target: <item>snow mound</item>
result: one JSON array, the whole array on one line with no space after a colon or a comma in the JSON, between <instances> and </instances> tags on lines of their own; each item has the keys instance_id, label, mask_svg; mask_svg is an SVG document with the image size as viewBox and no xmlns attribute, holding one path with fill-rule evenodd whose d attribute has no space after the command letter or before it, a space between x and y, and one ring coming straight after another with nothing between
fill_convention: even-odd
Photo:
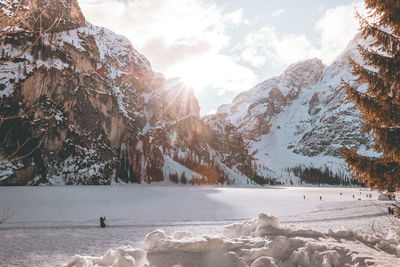
<instances>
[{"instance_id":1,"label":"snow mound","mask_svg":"<svg viewBox=\"0 0 400 267\"><path fill-rule=\"evenodd\" d=\"M260 214L257 218L240 223L224 226L224 234L219 236L193 236L189 233L177 232L168 237L162 230L156 230L146 236L144 241L139 248L125 247L109 251L103 257L74 256L65 267L107 266L117 267L176 266L205 266L236 267L295 266L364 266L368 265L389 266L400 266L400 229L391 229L387 237L379 234L371 235L362 235L352 230L329 231L324 233L308 229L281 228L276 217L264 214Z\"/></svg>"},{"instance_id":2,"label":"snow mound","mask_svg":"<svg viewBox=\"0 0 400 267\"><path fill-rule=\"evenodd\" d=\"M115 250L111 250L101 257L97 257L79 256L80 255L74 256L66 266L82 267L91 266L104 266L121 267L149 266L146 257L146 252L143 250L134 248L127 246Z\"/></svg>"},{"instance_id":3,"label":"snow mound","mask_svg":"<svg viewBox=\"0 0 400 267\"><path fill-rule=\"evenodd\" d=\"M277 232L280 228L279 224L279 220L275 217L264 214L259 214L257 218L241 223L234 224L228 225L224 227L224 236L231 238L239 238L242 236L260 236L265 235L269 233L273 233Z\"/></svg>"}]
</instances>

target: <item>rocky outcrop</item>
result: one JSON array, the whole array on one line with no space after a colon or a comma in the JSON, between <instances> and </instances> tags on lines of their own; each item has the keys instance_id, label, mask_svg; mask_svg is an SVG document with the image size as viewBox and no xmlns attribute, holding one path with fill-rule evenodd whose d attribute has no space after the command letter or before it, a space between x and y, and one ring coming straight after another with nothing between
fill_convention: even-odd
<instances>
[{"instance_id":1,"label":"rocky outcrop","mask_svg":"<svg viewBox=\"0 0 400 267\"><path fill-rule=\"evenodd\" d=\"M175 79L168 80L161 74L153 72L149 61L135 49L127 39L108 30L86 22L76 0L70 1L53 0L49 1L34 0L25 2L32 11L27 21L35 21L40 10L43 27L51 30L41 36L38 43L24 53L24 43L34 41L34 33L27 31L8 36L2 48L4 58L15 58L0 64L0 95L1 115L14 115L26 110L28 115L2 123L0 128L0 137L2 141L4 154L18 150L18 146L28 140L23 150L17 152L25 157L15 162L7 162L1 166L0 184L6 185L37 184L108 184L118 182L128 182L146 183L168 181L171 175L184 175L187 183L238 183L246 181L247 177L235 168L238 163L217 150L211 136L210 129L199 116L200 107L193 91ZM237 167L244 170L252 166L249 160ZM236 153L246 154L243 144Z\"/></svg>"},{"instance_id":2,"label":"rocky outcrop","mask_svg":"<svg viewBox=\"0 0 400 267\"><path fill-rule=\"evenodd\" d=\"M106 29L92 25L85 20L76 1L50 0L52 1L30 0L23 3L32 11L26 22L37 27L36 20L40 14L43 27L48 30L28 52L25 44L32 44L36 38L34 31L23 31L8 35L1 49L0 80L0 110L2 116L12 116L22 112L24 116L5 121L0 126L0 139L2 146L0 157L0 185L43 184L91 184L173 182L199 184L234 183L265 182L265 178L287 180L289 168L301 165L320 167L327 166L335 172L346 172L346 166L338 153L341 146L356 146L370 154L371 139L361 131L360 115L341 88L341 79L354 83L348 57L358 60L357 42L367 42L357 36L343 53L330 66L324 66L319 59L305 60L289 66L282 75L267 80L236 96L231 104L220 106L216 114L200 118L199 113L200 107L192 89L186 87L177 79L166 79L162 74L154 72L149 61L133 47L129 40ZM10 163L4 158L17 151L16 155L25 157Z\"/></svg>"},{"instance_id":3,"label":"rocky outcrop","mask_svg":"<svg viewBox=\"0 0 400 267\"><path fill-rule=\"evenodd\" d=\"M340 156L339 149L344 146L357 146L368 154L372 143L371 138L361 131L361 124L360 113L347 99L346 94L341 87L341 79L354 83L350 65L348 61L349 56L356 60L360 60L357 48L357 42L367 42L358 35L349 45L345 51L330 66L324 66L320 60L314 59L299 62L288 67L281 76L269 79L249 90L241 93L236 97L231 104L220 106L216 114L206 117L207 124L218 133L224 133L226 127L242 136L245 144L249 147L249 152L258 162L258 166L266 166L267 170L259 169L257 173L278 178L286 182L290 174L286 170L299 165L312 166L317 168L328 167L335 173L347 173L346 166Z\"/></svg>"}]
</instances>

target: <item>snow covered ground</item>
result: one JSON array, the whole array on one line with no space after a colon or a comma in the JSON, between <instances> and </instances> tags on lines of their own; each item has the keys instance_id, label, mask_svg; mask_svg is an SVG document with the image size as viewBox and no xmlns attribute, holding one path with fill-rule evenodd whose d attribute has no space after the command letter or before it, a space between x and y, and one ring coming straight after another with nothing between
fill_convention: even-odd
<instances>
[{"instance_id":1,"label":"snow covered ground","mask_svg":"<svg viewBox=\"0 0 400 267\"><path fill-rule=\"evenodd\" d=\"M400 262L392 243L388 243L383 239L390 227L399 223L386 215L389 202L377 200L378 193L367 189L351 188L323 188L291 187L249 188L174 186L149 186L127 185L125 186L114 186L6 187L0 187L0 211L8 207L14 214L8 221L0 226L0 266L59 266L68 263L75 254L100 257L111 249L115 249L122 246L146 247L155 263L162 254L167 258L182 257L182 244L189 244L191 251L188 255L204 253L210 246L232 252L226 256L228 260L237 260L232 253L237 252L231 245L240 242L240 248L257 249L242 256L247 260L246 264L254 257L265 254L267 242L283 248L289 246L288 253L300 253L299 261L306 260L305 251L309 257L316 251L315 246L327 246L329 251L336 251L329 257L332 262L347 255L360 254L359 263L370 261L383 265L389 263L400 266ZM260 213L271 214L279 218L279 227L273 227L272 236L264 240L257 231L259 225L268 225L276 220L266 216L252 220ZM118 258L115 253L119 255L136 255L140 262L140 250L132 248L109 252L108 260ZM321 235L329 229L336 230L351 228L357 230L359 235L350 231ZM98 226L99 216L106 216L107 228L101 230ZM193 236L190 240L173 234L177 231L190 232ZM239 223L234 232L225 230L223 225ZM91 261L92 258L76 257L77 262ZM293 229L311 228L315 231L297 232ZM164 232L156 232L146 238L146 234L161 228ZM283 241L275 238L279 235L285 235L287 239ZM245 231L247 240L238 239ZM364 234L374 235L376 239L366 238ZM323 260L325 254L314 257ZM372 192L372 200L365 196ZM361 256L369 254L372 260ZM199 256L198 263L205 259ZM238 222L250 220L242 225ZM238 231L238 227L248 229ZM338 246L342 249L329 249ZM224 234L224 237L213 238ZM141 244L145 240L147 245Z\"/></svg>"}]
</instances>

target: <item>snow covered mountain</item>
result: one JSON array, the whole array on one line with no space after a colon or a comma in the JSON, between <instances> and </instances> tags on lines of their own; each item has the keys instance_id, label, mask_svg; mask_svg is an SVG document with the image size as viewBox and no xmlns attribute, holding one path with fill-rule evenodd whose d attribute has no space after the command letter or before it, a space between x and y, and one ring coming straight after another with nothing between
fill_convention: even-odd
<instances>
[{"instance_id":1,"label":"snow covered mountain","mask_svg":"<svg viewBox=\"0 0 400 267\"><path fill-rule=\"evenodd\" d=\"M222 133L227 125L240 133L249 147L249 151L262 166L266 166L267 171L259 169L260 174L279 178L287 183L291 173L289 169L295 167L311 167L320 169L326 167L334 174L346 175L346 165L340 157L339 150L342 146L356 146L366 153L370 153L371 139L361 131L360 112L347 100L345 91L341 87L341 79L354 83L354 78L351 73L351 67L348 61L348 56L359 62L360 58L357 48L357 43L369 44L358 34L350 43L343 53L330 65L325 67L319 59L311 59L299 62L288 67L282 75L267 80L236 96L231 104L219 106L217 113L206 118L208 125L216 131Z\"/></svg>"},{"instance_id":2,"label":"snow covered mountain","mask_svg":"<svg viewBox=\"0 0 400 267\"><path fill-rule=\"evenodd\" d=\"M237 153L243 156L234 159L218 151L213 140L217 137L199 117L199 106L192 90L175 79L167 80L162 74L153 72L149 61L134 48L128 39L104 28L93 25L86 21L76 1L50 0L51 1L33 0L24 2L23 10L31 10L27 21L31 21L36 28L39 15L44 30L48 30L35 45L35 32L23 30L8 36L1 47L0 82L1 116L11 116L21 113L25 114L20 118L5 121L1 124L2 158L0 168L0 185L49 184L109 184L117 182L127 182L150 183L156 181L168 181L197 184L204 183L244 183L254 172L250 172L252 165L251 158L241 159L249 152L243 147L237 147ZM16 151L25 157L12 163L3 159ZM0 1L0 7L5 9L10 1ZM32 49L24 50L33 44Z\"/></svg>"},{"instance_id":3,"label":"snow covered mountain","mask_svg":"<svg viewBox=\"0 0 400 267\"><path fill-rule=\"evenodd\" d=\"M8 36L1 47L0 82L0 110L3 117L24 113L21 118L4 121L0 126L1 153L0 158L0 185L50 184L108 184L121 182L136 183L166 182L200 184L225 184L274 183L278 180L285 183L298 183L296 176L307 182L304 172L305 167L311 173L318 169L317 176L328 176L327 180L348 178L345 164L338 151L343 145L360 147L361 152L370 153L371 139L361 131L360 114L348 100L340 85L342 79L353 82L348 56L360 61L357 49L358 42L368 45L358 34L342 54L329 66L324 66L319 59L305 60L289 66L282 75L267 80L235 97L231 104L220 106L216 114L200 118L199 105L192 89L186 87L177 79L166 79L162 74L154 72L149 61L133 47L129 40L104 28L93 25L86 21L76 1L50 0L29 0L21 7L32 12L27 21L36 27L40 15L42 28L48 30L35 45L35 32L22 30ZM14 152L28 156L10 163L3 159ZM4 9L10 1L0 1L0 7ZM24 52L33 43L32 48Z\"/></svg>"}]
</instances>

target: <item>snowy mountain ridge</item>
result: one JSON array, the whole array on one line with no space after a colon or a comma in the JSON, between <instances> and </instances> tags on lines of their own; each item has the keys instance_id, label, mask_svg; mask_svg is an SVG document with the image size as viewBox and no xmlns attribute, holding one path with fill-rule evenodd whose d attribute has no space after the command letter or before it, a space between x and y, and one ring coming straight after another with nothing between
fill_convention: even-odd
<instances>
[{"instance_id":1,"label":"snowy mountain ridge","mask_svg":"<svg viewBox=\"0 0 400 267\"><path fill-rule=\"evenodd\" d=\"M29 51L24 51L25 44L32 44L35 38L31 32L21 32L8 36L1 48L3 59L17 57L0 65L0 103L2 115L6 116L29 110L31 115L3 123L0 128L0 137L14 136L5 143L4 152L11 151L26 140L30 140L27 149L39 148L25 159L0 165L0 185L47 184L93 184L166 182L200 184L240 184L288 182L291 168L301 165L319 168L326 166L335 172L348 174L337 149L344 145L357 146L366 153L370 153L371 139L360 130L360 114L348 100L340 84L341 79L354 81L347 57L360 60L356 46L357 41L369 45L358 35L331 65L325 67L319 59L309 59L290 65L282 75L267 80L236 96L231 104L220 106L216 114L201 118L199 114L200 107L192 89L186 87L177 79L168 79L152 70L150 62L134 48L128 39L102 27L95 26L86 21L77 2L32 0L27 2L35 17L43 5L43 24L51 27ZM51 26L64 13L60 22ZM3 9L7 1L0 4Z\"/></svg>"},{"instance_id":2,"label":"snowy mountain ridge","mask_svg":"<svg viewBox=\"0 0 400 267\"><path fill-rule=\"evenodd\" d=\"M359 34L350 43L343 53L329 66L324 66L320 60L316 59L305 60L289 66L282 75L269 79L242 93L235 97L231 104L219 106L217 113L206 118L207 123L217 132L223 132L224 125L230 125L243 136L246 144L250 147L249 151L261 165L267 165L268 171L260 171L260 174L273 176L287 182L291 173L286 170L301 165L319 168L327 167L335 173L341 173L349 176L346 166L339 153L339 149L344 146L357 146L365 153L374 153L369 150L372 143L371 138L361 131L361 123L359 111L355 109L353 104L347 100L346 94L341 87L341 79L354 83L351 66L348 61L349 57L357 61L361 60L357 48L357 43L368 45L370 41L363 40Z\"/></svg>"},{"instance_id":3,"label":"snowy mountain ridge","mask_svg":"<svg viewBox=\"0 0 400 267\"><path fill-rule=\"evenodd\" d=\"M321 60L315 58L315 59L306 60L290 65L280 77L275 77L267 80L259 84L247 91L243 92L236 96L231 104L223 105L218 108L217 113L227 114L226 118L229 122L238 127L247 122L248 118L255 117L263 113L265 116L269 112L274 112L274 107L276 108L278 104L285 104L295 97L299 92L299 91L307 88L315 84L320 79L324 67ZM265 103L269 100L273 100L273 103Z\"/></svg>"},{"instance_id":4,"label":"snowy mountain ridge","mask_svg":"<svg viewBox=\"0 0 400 267\"><path fill-rule=\"evenodd\" d=\"M161 74L152 71L149 61L134 48L128 39L104 28L95 26L86 21L76 1L52 0L48 2L40 0L25 1L32 12L28 20L34 21L36 16L43 15L44 28L49 30L41 36L38 43L34 44L34 33L27 31L9 35L1 48L3 59L12 58L0 64L0 103L2 115L6 116L29 110L31 115L9 121L1 125L0 137L7 142L2 150L12 152L18 145L29 139L26 149L33 149L34 153L18 161L4 164L0 168L0 185L73 184L149 183L169 180L176 175L185 173L185 182L194 184L239 183L236 176L229 174L239 172L235 166L237 162L216 151L212 134L199 116L200 107L192 89L186 87L177 79L168 80ZM244 171L251 165L251 160L239 163ZM9 2L5 1L0 6L4 10ZM25 52L26 44L34 46ZM182 177L178 177L174 182L181 182ZM10 134L13 139L3 139ZM244 156L247 151L240 151Z\"/></svg>"}]
</instances>

